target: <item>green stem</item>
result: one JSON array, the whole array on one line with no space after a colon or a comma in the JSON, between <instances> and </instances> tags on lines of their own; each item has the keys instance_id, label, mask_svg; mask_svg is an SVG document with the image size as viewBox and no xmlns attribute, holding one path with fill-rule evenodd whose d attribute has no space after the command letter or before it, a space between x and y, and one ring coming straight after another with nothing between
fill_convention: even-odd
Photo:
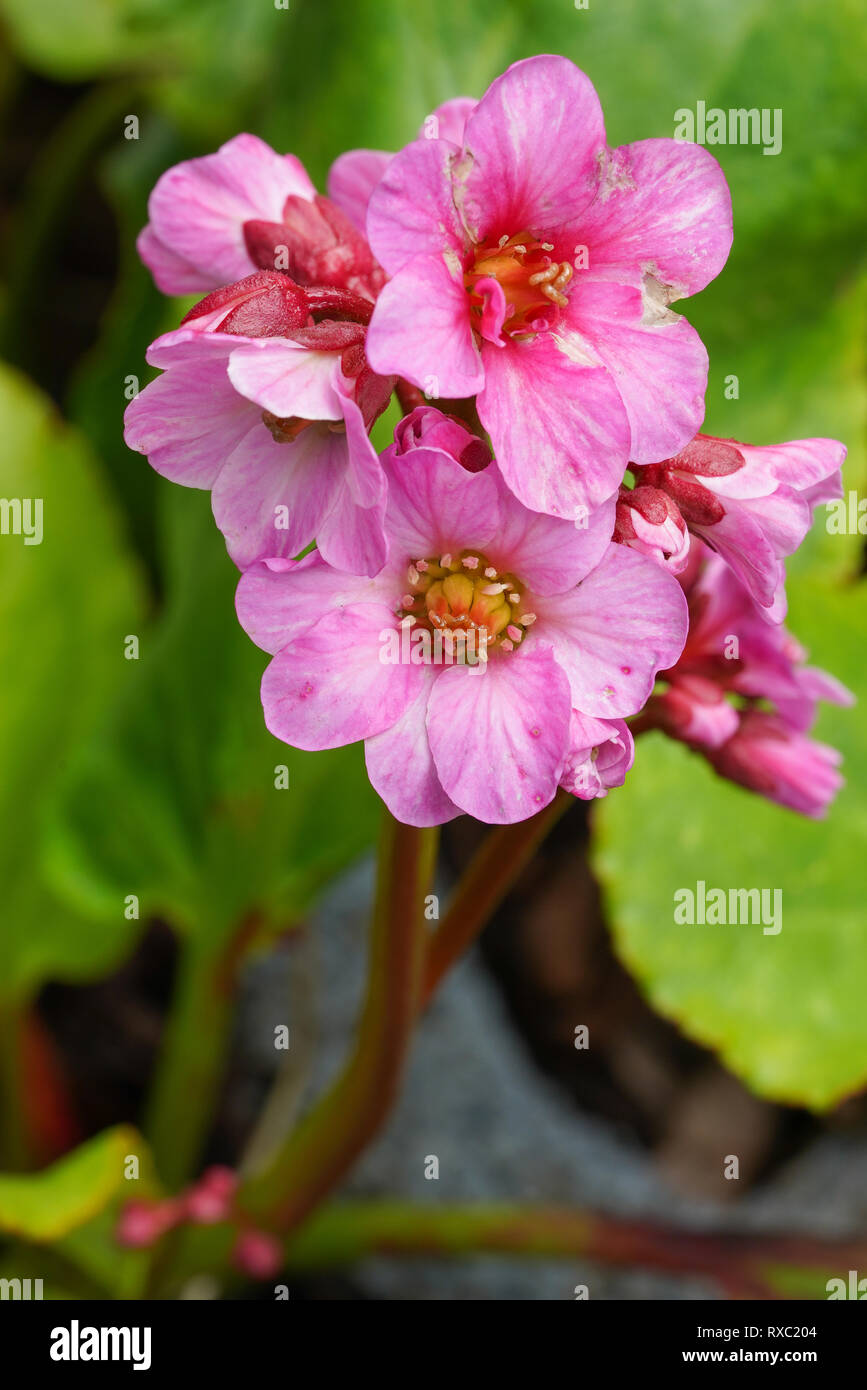
<instances>
[{"instance_id":1,"label":"green stem","mask_svg":"<svg viewBox=\"0 0 867 1390\"><path fill-rule=\"evenodd\" d=\"M266 1169L242 1185L239 1202L243 1211L269 1229L286 1233L296 1228L337 1185L382 1125L396 1096L418 1009L418 992L426 939L424 900L433 870L438 835L436 830L421 830L398 823L385 811L380 849L377 889L371 931L367 991L355 1047L344 1071L280 1148Z\"/></svg>"},{"instance_id":2,"label":"green stem","mask_svg":"<svg viewBox=\"0 0 867 1390\"><path fill-rule=\"evenodd\" d=\"M194 1172L211 1122L228 1047L235 983L243 948L256 923L251 916L233 935L229 943L215 951L211 942L205 944L192 937L182 947L171 1010L166 1026L149 1101L144 1129L162 1179L172 1191L182 1186Z\"/></svg>"},{"instance_id":3,"label":"green stem","mask_svg":"<svg viewBox=\"0 0 867 1390\"><path fill-rule=\"evenodd\" d=\"M404 1201L333 1203L319 1213L288 1244L287 1261L290 1266L308 1268L343 1266L374 1254L452 1257L486 1253L587 1260L610 1266L659 1270L675 1274L704 1276L718 1283L731 1296L745 1298L827 1298L826 1283L831 1276L846 1279L848 1270L867 1268L867 1238L844 1240L752 1233L699 1233L577 1209L499 1205L421 1207Z\"/></svg>"},{"instance_id":4,"label":"green stem","mask_svg":"<svg viewBox=\"0 0 867 1390\"><path fill-rule=\"evenodd\" d=\"M544 839L575 798L561 789L547 808L527 820L491 830L460 879L447 908L446 915L432 939L426 956L421 995L422 1006L427 1004L444 976L479 934Z\"/></svg>"},{"instance_id":5,"label":"green stem","mask_svg":"<svg viewBox=\"0 0 867 1390\"><path fill-rule=\"evenodd\" d=\"M31 1158L25 1102L23 1047L27 1005L17 1001L3 1001L0 1005L0 1168L6 1171L22 1171L30 1166Z\"/></svg>"}]
</instances>

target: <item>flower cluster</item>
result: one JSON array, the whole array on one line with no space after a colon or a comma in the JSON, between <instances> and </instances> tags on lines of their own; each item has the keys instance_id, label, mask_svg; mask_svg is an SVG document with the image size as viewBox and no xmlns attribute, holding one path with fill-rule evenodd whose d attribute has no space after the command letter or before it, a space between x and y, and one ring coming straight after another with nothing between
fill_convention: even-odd
<instances>
[{"instance_id":1,"label":"flower cluster","mask_svg":"<svg viewBox=\"0 0 867 1390\"><path fill-rule=\"evenodd\" d=\"M808 814L821 814L840 781L830 752L806 738L818 698L845 699L835 682L803 667L801 652L779 625L785 613L784 560L804 540L816 503L841 495L842 445L822 438L763 448L701 435L708 362L699 334L669 306L704 287L723 269L732 241L731 199L719 164L701 147L661 138L610 149L592 82L567 59L543 55L514 64L480 98L448 101L399 153L359 150L339 156L321 196L298 161L248 134L166 172L154 188L138 250L164 293L204 295L178 326L151 345L147 360L163 372L128 406L126 440L170 480L210 490L214 516L241 575L237 605L241 625L272 658L261 684L266 724L279 739L308 750L363 741L369 778L396 818L412 825L437 825L465 811L490 824L520 821L548 805L560 787L587 800L621 784L634 759L633 730L654 725L702 750L721 774ZM402 414L385 449L374 448L370 431L396 396ZM730 659L719 643L739 632L741 652Z\"/></svg>"}]
</instances>

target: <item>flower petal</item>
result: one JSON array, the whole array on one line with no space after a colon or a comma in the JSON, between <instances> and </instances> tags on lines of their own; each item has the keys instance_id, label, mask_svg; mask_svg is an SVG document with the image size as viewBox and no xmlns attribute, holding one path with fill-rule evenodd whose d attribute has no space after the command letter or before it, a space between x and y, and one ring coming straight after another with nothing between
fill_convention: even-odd
<instances>
[{"instance_id":1,"label":"flower petal","mask_svg":"<svg viewBox=\"0 0 867 1390\"><path fill-rule=\"evenodd\" d=\"M630 284L597 279L590 273L580 276L570 302L570 318L611 373L624 403L631 430L630 460L640 465L671 457L692 440L703 420L708 372L708 355L697 332L684 318L667 310L641 283L640 276L630 277Z\"/></svg>"},{"instance_id":2,"label":"flower petal","mask_svg":"<svg viewBox=\"0 0 867 1390\"><path fill-rule=\"evenodd\" d=\"M600 718L626 718L641 709L652 690L656 673L673 665L682 651L688 628L687 603L678 581L653 561L621 545L612 545L599 565L575 590L536 601L538 620L535 629L541 639L552 643L556 658L570 679L573 705L579 712Z\"/></svg>"},{"instance_id":3,"label":"flower petal","mask_svg":"<svg viewBox=\"0 0 867 1390\"><path fill-rule=\"evenodd\" d=\"M263 339L244 342L231 353L228 370L229 379L237 391L277 417L337 421L342 419L342 407L335 384L338 358L334 352L314 351L285 339Z\"/></svg>"},{"instance_id":4,"label":"flower petal","mask_svg":"<svg viewBox=\"0 0 867 1390\"><path fill-rule=\"evenodd\" d=\"M536 237L576 220L593 199L598 181L598 158L606 143L601 105L590 79L566 58L542 55L517 62L492 83L467 121L464 137L465 155L454 171L455 198L469 232L477 243L502 234L514 235L528 228Z\"/></svg>"},{"instance_id":5,"label":"flower petal","mask_svg":"<svg viewBox=\"0 0 867 1390\"><path fill-rule=\"evenodd\" d=\"M432 396L459 398L475 394L484 384L484 371L470 326L468 299L459 267L455 275L442 256L419 257L398 271L380 293L367 334L365 351L372 369L379 374L404 376Z\"/></svg>"},{"instance_id":6,"label":"flower petal","mask_svg":"<svg viewBox=\"0 0 867 1390\"><path fill-rule=\"evenodd\" d=\"M388 482L387 529L392 560L397 567L454 549L482 548L496 535L499 521L498 486L490 468L478 473L469 473L454 459L439 450L421 447L398 457L384 455L383 462Z\"/></svg>"},{"instance_id":7,"label":"flower petal","mask_svg":"<svg viewBox=\"0 0 867 1390\"><path fill-rule=\"evenodd\" d=\"M234 390L226 374L226 353L216 358L196 356L166 371L147 386L130 402L125 415L125 440L129 447L147 455L152 467L163 476L186 486L205 488L213 486L227 459L246 437L261 430L266 435L258 409Z\"/></svg>"},{"instance_id":8,"label":"flower petal","mask_svg":"<svg viewBox=\"0 0 867 1390\"><path fill-rule=\"evenodd\" d=\"M365 233L368 204L372 193L382 177L393 156L390 152L365 149L358 149L342 153L333 163L328 175L327 186L328 196L349 218L358 231Z\"/></svg>"},{"instance_id":9,"label":"flower petal","mask_svg":"<svg viewBox=\"0 0 867 1390\"><path fill-rule=\"evenodd\" d=\"M732 205L726 178L717 160L705 148L669 138L654 138L611 150L597 200L582 214L575 237L588 247L591 270L614 266L648 270L678 298L698 292L721 272L732 245Z\"/></svg>"},{"instance_id":10,"label":"flower petal","mask_svg":"<svg viewBox=\"0 0 867 1390\"><path fill-rule=\"evenodd\" d=\"M327 612L367 603L384 604L388 599L388 585L382 581L359 577L332 569L315 550L300 560L270 559L253 565L240 576L236 596L236 611L242 627L257 645L274 655L303 633L314 627Z\"/></svg>"},{"instance_id":11,"label":"flower petal","mask_svg":"<svg viewBox=\"0 0 867 1390\"><path fill-rule=\"evenodd\" d=\"M496 536L486 547L487 556L497 568L514 573L534 593L544 595L564 592L584 578L600 561L608 548L613 533L616 499L614 495L591 512L584 525L529 510L500 482L500 522ZM496 463L488 469L496 477Z\"/></svg>"},{"instance_id":12,"label":"flower petal","mask_svg":"<svg viewBox=\"0 0 867 1390\"><path fill-rule=\"evenodd\" d=\"M445 792L440 782L430 749L426 723L426 714L431 688L440 673L429 668L423 668L424 681L415 698L394 725L365 742L365 761L370 781L395 818L405 824L416 826L434 826L443 824L461 813Z\"/></svg>"},{"instance_id":13,"label":"flower petal","mask_svg":"<svg viewBox=\"0 0 867 1390\"><path fill-rule=\"evenodd\" d=\"M488 662L485 667L452 666L441 673L433 686L428 706L427 727L435 765L445 791L457 805L480 820L497 825L527 819L549 803L556 792L558 775L568 744L571 705L568 680L548 647L537 643L531 648L521 647L511 654Z\"/></svg>"},{"instance_id":14,"label":"flower petal","mask_svg":"<svg viewBox=\"0 0 867 1390\"><path fill-rule=\"evenodd\" d=\"M560 350L549 335L539 335L532 343L483 348L485 383L477 402L480 418L492 438L499 467L510 489L530 509L574 520L585 520L592 510L617 492L629 457L630 426L620 394L609 372L591 357L579 362Z\"/></svg>"},{"instance_id":15,"label":"flower petal","mask_svg":"<svg viewBox=\"0 0 867 1390\"><path fill-rule=\"evenodd\" d=\"M370 199L367 220L367 234L374 256L389 274L393 275L419 257L439 256L448 251L460 262L465 250L465 233L452 198L451 169L456 150L448 140L416 140L394 156Z\"/></svg>"},{"instance_id":16,"label":"flower petal","mask_svg":"<svg viewBox=\"0 0 867 1390\"><path fill-rule=\"evenodd\" d=\"M255 135L241 134L221 146L217 153L181 163L162 174L149 198L149 214L152 231L164 247L200 272L207 283L202 288L216 288L245 277L253 268L244 242L243 222L256 219L281 222L284 203L291 194L312 200L315 190L299 160L292 155L280 156ZM187 286L171 293L188 292Z\"/></svg>"},{"instance_id":17,"label":"flower petal","mask_svg":"<svg viewBox=\"0 0 867 1390\"><path fill-rule=\"evenodd\" d=\"M377 735L396 722L416 695L421 667L382 661L384 633L396 627L395 615L383 604L344 608L328 614L273 658L262 679L262 700L267 727L274 735L290 745L311 751L341 746Z\"/></svg>"}]
</instances>

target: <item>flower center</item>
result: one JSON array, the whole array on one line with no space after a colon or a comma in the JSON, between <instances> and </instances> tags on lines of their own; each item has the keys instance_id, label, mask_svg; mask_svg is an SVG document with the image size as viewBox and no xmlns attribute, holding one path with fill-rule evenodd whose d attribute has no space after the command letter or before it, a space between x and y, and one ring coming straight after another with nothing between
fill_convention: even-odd
<instances>
[{"instance_id":1,"label":"flower center","mask_svg":"<svg viewBox=\"0 0 867 1390\"><path fill-rule=\"evenodd\" d=\"M464 277L475 327L485 337L492 337L491 327L509 335L531 335L551 327L568 301L565 292L574 271L569 261L557 262L552 258L553 244L536 240L530 232L522 232L511 237L504 235L495 243L491 242L477 247L473 264ZM504 317L498 326L490 321L501 313ZM503 305L497 287L502 291Z\"/></svg>"},{"instance_id":2,"label":"flower center","mask_svg":"<svg viewBox=\"0 0 867 1390\"><path fill-rule=\"evenodd\" d=\"M470 646L473 650L482 644L487 654L494 648L509 653L520 645L537 616L527 609L527 595L521 582L513 574L500 572L478 551L463 551L415 560L407 568L407 588L398 601L397 614L405 626L425 628L429 632L441 632L447 644Z\"/></svg>"}]
</instances>

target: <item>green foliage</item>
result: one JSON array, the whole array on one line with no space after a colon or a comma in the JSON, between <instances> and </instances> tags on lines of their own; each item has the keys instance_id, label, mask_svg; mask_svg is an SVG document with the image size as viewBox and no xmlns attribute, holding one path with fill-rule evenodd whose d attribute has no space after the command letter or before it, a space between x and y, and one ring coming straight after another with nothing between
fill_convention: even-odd
<instances>
[{"instance_id":1,"label":"green foliage","mask_svg":"<svg viewBox=\"0 0 867 1390\"><path fill-rule=\"evenodd\" d=\"M18 376L4 368L0 372L0 495L7 499L42 499L44 536L41 544L27 545L22 535L0 536L0 666L4 672L0 718L0 881L3 885L4 923L0 939L0 996L19 997L48 977L82 977L106 968L126 949L132 927L117 911L112 922L99 927L78 916L52 894L41 871L38 854L43 815L73 749L100 723L113 696L130 680L130 669L123 659L124 636L137 628L143 606L135 561L125 550L119 521L105 498L102 479L84 441L60 421L51 405Z\"/></svg>"},{"instance_id":2,"label":"green foliage","mask_svg":"<svg viewBox=\"0 0 867 1390\"><path fill-rule=\"evenodd\" d=\"M304 754L279 743L265 730L258 694L259 677L267 658L252 645L237 623L232 601L237 576L211 517L207 494L165 489L167 602L162 622L144 635L129 697L74 762L52 838L50 862L70 897L100 920L116 916L126 894L137 893L143 913L163 915L176 928L214 940L254 916L261 928L281 929L305 913L317 888L370 842L377 823L376 802L365 775L359 747L320 754ZM274 785L280 766L288 768L288 787Z\"/></svg>"}]
</instances>

